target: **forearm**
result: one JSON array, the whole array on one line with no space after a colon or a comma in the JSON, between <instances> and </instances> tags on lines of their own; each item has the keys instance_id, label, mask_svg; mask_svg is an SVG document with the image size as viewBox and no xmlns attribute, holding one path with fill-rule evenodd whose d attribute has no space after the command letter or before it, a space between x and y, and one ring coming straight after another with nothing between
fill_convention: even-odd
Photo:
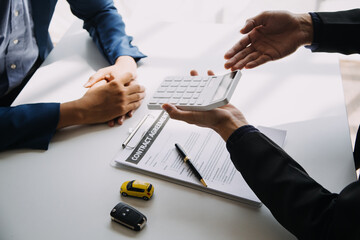
<instances>
[{"instance_id":1,"label":"forearm","mask_svg":"<svg viewBox=\"0 0 360 240\"><path fill-rule=\"evenodd\" d=\"M119 56L132 56L136 61L146 56L141 53L136 46L131 45L132 38L125 33L125 25L121 17L114 6L112 0L68 0L70 4L72 12L78 17L84 20L84 28L89 32L98 48L102 52L109 62L110 64L114 64L116 60Z\"/></svg>"},{"instance_id":2,"label":"forearm","mask_svg":"<svg viewBox=\"0 0 360 240\"><path fill-rule=\"evenodd\" d=\"M85 115L84 109L80 106L78 100L73 101L60 104L60 113L58 125L57 124L57 129L59 129L70 126L75 125L80 125L85 123L86 116Z\"/></svg>"},{"instance_id":3,"label":"forearm","mask_svg":"<svg viewBox=\"0 0 360 240\"><path fill-rule=\"evenodd\" d=\"M0 151L8 149L23 148L43 149L44 150L48 149L48 146L51 139L55 132L59 117L59 103L42 103L38 104L31 104L21 105L14 107L0 107Z\"/></svg>"},{"instance_id":4,"label":"forearm","mask_svg":"<svg viewBox=\"0 0 360 240\"><path fill-rule=\"evenodd\" d=\"M360 9L354 9L354 10L334 12L325 12L311 13L314 24L314 42L310 47L313 52L337 52L345 54L360 53Z\"/></svg>"},{"instance_id":5,"label":"forearm","mask_svg":"<svg viewBox=\"0 0 360 240\"><path fill-rule=\"evenodd\" d=\"M311 178L302 167L273 142L260 133L256 132L251 132L238 137L236 133L229 138L227 145L232 160L237 169L241 172L244 178L251 188L259 198L270 210L276 219L286 228L300 239L322 239L328 230L328 225L332 216L329 215L337 195L329 192Z\"/></svg>"},{"instance_id":6,"label":"forearm","mask_svg":"<svg viewBox=\"0 0 360 240\"><path fill-rule=\"evenodd\" d=\"M137 64L134 58L130 56L121 56L117 58L114 65L120 68L121 71L125 71L132 73L134 76L135 79L136 75L135 77L137 69Z\"/></svg>"},{"instance_id":7,"label":"forearm","mask_svg":"<svg viewBox=\"0 0 360 240\"><path fill-rule=\"evenodd\" d=\"M239 128L245 125L247 123L242 122L237 119L233 118L231 118L221 122L220 125L216 125L211 128L218 133L223 139L226 142L228 139L232 134L234 132Z\"/></svg>"}]
</instances>

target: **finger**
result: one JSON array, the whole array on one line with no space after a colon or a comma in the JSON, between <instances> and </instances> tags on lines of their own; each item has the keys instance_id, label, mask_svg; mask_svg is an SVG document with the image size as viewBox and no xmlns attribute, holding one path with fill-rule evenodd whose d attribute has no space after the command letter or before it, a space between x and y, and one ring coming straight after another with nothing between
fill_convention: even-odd
<instances>
[{"instance_id":1,"label":"finger","mask_svg":"<svg viewBox=\"0 0 360 240\"><path fill-rule=\"evenodd\" d=\"M229 59L231 58L240 51L247 47L250 43L251 45L251 37L250 39L249 35L247 35L244 37L238 42L229 50L225 53L224 57L225 59Z\"/></svg>"},{"instance_id":2,"label":"finger","mask_svg":"<svg viewBox=\"0 0 360 240\"><path fill-rule=\"evenodd\" d=\"M243 59L241 60L232 67L231 70L233 71L238 69L242 69L246 64L255 60L261 56L262 55L258 52L254 52L248 55Z\"/></svg>"},{"instance_id":3,"label":"finger","mask_svg":"<svg viewBox=\"0 0 360 240\"><path fill-rule=\"evenodd\" d=\"M254 17L247 20L246 21L245 26L239 31L243 34L245 34L249 32L258 26L263 25L264 21L265 23L268 16L268 12L263 12L258 15Z\"/></svg>"},{"instance_id":4,"label":"finger","mask_svg":"<svg viewBox=\"0 0 360 240\"><path fill-rule=\"evenodd\" d=\"M114 120L110 120L109 122L108 120L108 125L109 127L113 127L115 125L115 121Z\"/></svg>"},{"instance_id":5,"label":"finger","mask_svg":"<svg viewBox=\"0 0 360 240\"><path fill-rule=\"evenodd\" d=\"M225 66L226 69L232 68L233 66L239 62L244 59L249 55L254 52L254 49L252 47L248 47L239 52L226 62L224 66Z\"/></svg>"},{"instance_id":6,"label":"finger","mask_svg":"<svg viewBox=\"0 0 360 240\"><path fill-rule=\"evenodd\" d=\"M127 100L129 104L135 102L140 101L144 99L146 95L143 91L142 93L136 93L129 95L128 94Z\"/></svg>"},{"instance_id":7,"label":"finger","mask_svg":"<svg viewBox=\"0 0 360 240\"><path fill-rule=\"evenodd\" d=\"M134 80L134 74L133 74L129 72L125 72L127 73L122 74L119 79L118 81L122 83L123 85L130 84L130 82Z\"/></svg>"},{"instance_id":8,"label":"finger","mask_svg":"<svg viewBox=\"0 0 360 240\"><path fill-rule=\"evenodd\" d=\"M139 84L139 82L138 81L134 79L135 80L130 81L129 83L125 84L125 86L129 86Z\"/></svg>"},{"instance_id":9,"label":"finger","mask_svg":"<svg viewBox=\"0 0 360 240\"><path fill-rule=\"evenodd\" d=\"M191 124L193 124L196 122L194 121L196 113L198 112L190 111L183 111L170 104L163 104L162 107L169 115L171 119L181 120Z\"/></svg>"},{"instance_id":10,"label":"finger","mask_svg":"<svg viewBox=\"0 0 360 240\"><path fill-rule=\"evenodd\" d=\"M258 58L250 62L245 65L245 68L248 69L254 68L267 62L272 60L270 56L266 55L263 55Z\"/></svg>"},{"instance_id":11,"label":"finger","mask_svg":"<svg viewBox=\"0 0 360 240\"><path fill-rule=\"evenodd\" d=\"M208 70L207 72L209 76L214 76L215 75L213 71L212 70Z\"/></svg>"},{"instance_id":12,"label":"finger","mask_svg":"<svg viewBox=\"0 0 360 240\"><path fill-rule=\"evenodd\" d=\"M129 112L133 110L135 110L139 108L142 102L141 100L139 101L135 101L130 103L125 106L125 111L123 112Z\"/></svg>"},{"instance_id":13,"label":"finger","mask_svg":"<svg viewBox=\"0 0 360 240\"><path fill-rule=\"evenodd\" d=\"M137 84L135 84L133 85L127 86L126 89L128 95L130 95L136 93L144 93L145 91L145 87L141 85Z\"/></svg>"},{"instance_id":14,"label":"finger","mask_svg":"<svg viewBox=\"0 0 360 240\"><path fill-rule=\"evenodd\" d=\"M251 19L246 20L245 26L239 31L243 34L245 34L249 32L257 26L256 23L255 19L253 18L249 18Z\"/></svg>"},{"instance_id":15,"label":"finger","mask_svg":"<svg viewBox=\"0 0 360 240\"><path fill-rule=\"evenodd\" d=\"M106 75L103 71L99 70L88 79L87 83L84 84L84 87L88 88L93 86L96 83L100 81L105 79L107 74Z\"/></svg>"},{"instance_id":16,"label":"finger","mask_svg":"<svg viewBox=\"0 0 360 240\"><path fill-rule=\"evenodd\" d=\"M129 111L126 115L127 115L127 117L131 118L133 115L135 111L133 110Z\"/></svg>"},{"instance_id":17,"label":"finger","mask_svg":"<svg viewBox=\"0 0 360 240\"><path fill-rule=\"evenodd\" d=\"M121 125L123 124L125 119L125 115L121 116L117 118L117 122L120 126Z\"/></svg>"},{"instance_id":18,"label":"finger","mask_svg":"<svg viewBox=\"0 0 360 240\"><path fill-rule=\"evenodd\" d=\"M198 74L199 73L195 70L191 70L190 73L191 76L197 76Z\"/></svg>"},{"instance_id":19,"label":"finger","mask_svg":"<svg viewBox=\"0 0 360 240\"><path fill-rule=\"evenodd\" d=\"M92 85L92 88L95 88L106 84L108 82L105 80L101 80Z\"/></svg>"},{"instance_id":20,"label":"finger","mask_svg":"<svg viewBox=\"0 0 360 240\"><path fill-rule=\"evenodd\" d=\"M169 114L170 118L176 119L178 120L182 120L181 110L178 109L174 106L170 104L169 104L166 103L162 105L162 108Z\"/></svg>"}]
</instances>

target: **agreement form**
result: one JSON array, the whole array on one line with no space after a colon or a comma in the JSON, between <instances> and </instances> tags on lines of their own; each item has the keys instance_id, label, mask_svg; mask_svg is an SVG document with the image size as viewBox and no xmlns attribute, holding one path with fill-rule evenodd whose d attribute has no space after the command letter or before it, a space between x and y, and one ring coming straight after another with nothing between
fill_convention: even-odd
<instances>
[{"instance_id":1,"label":"agreement form","mask_svg":"<svg viewBox=\"0 0 360 240\"><path fill-rule=\"evenodd\" d=\"M261 206L260 201L247 184L240 173L234 166L231 160L224 141L217 133L210 129L188 124L184 122L170 119L167 113L163 111L158 114L154 115L147 120L125 148L119 150L115 158L115 162L117 166L124 166L149 173L183 185L228 198L248 203L257 206ZM208 187L203 186L180 156L175 147L175 143L181 144L194 165L200 173L208 186ZM275 129L271 129L270 134L275 136L282 141L285 137L284 131Z\"/></svg>"}]
</instances>

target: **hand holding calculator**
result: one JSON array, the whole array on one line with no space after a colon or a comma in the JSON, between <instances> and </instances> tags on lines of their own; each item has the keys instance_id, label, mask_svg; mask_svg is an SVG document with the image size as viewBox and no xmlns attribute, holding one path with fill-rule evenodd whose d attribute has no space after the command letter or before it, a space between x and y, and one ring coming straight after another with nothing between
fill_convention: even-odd
<instances>
[{"instance_id":1,"label":"hand holding calculator","mask_svg":"<svg viewBox=\"0 0 360 240\"><path fill-rule=\"evenodd\" d=\"M225 105L229 102L234 91L241 76L241 71L235 71L224 75L214 76L173 76L165 78L152 97L147 105L149 109L157 110L161 110L162 104L167 103L174 105L180 109L185 110L205 111Z\"/></svg>"}]
</instances>

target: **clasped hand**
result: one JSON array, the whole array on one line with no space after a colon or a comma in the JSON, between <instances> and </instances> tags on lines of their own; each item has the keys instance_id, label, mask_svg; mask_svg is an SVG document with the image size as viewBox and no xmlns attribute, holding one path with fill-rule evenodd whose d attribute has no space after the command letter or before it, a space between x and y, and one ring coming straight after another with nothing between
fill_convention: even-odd
<instances>
[{"instance_id":1,"label":"clasped hand","mask_svg":"<svg viewBox=\"0 0 360 240\"><path fill-rule=\"evenodd\" d=\"M88 81L84 86L89 88L90 87L96 87L102 85L106 82L110 82L114 80L119 80L123 85L121 89L119 89L119 95L122 101L121 108L124 112L126 108L130 110L119 116L114 119L109 120L108 123L109 126L114 126L116 121L120 125L122 124L126 116L131 118L135 109L137 109L140 105L142 100L145 96L144 92L144 88L135 81L136 77L136 64L132 57L126 56L119 57L114 65L100 69L95 74L90 77Z\"/></svg>"},{"instance_id":2,"label":"clasped hand","mask_svg":"<svg viewBox=\"0 0 360 240\"><path fill-rule=\"evenodd\" d=\"M134 110L136 110L140 105L145 96L145 88L137 83L135 80L136 76L136 63L132 58L124 56L126 57L119 57L116 63L112 66L101 69L91 76L85 86L89 88L89 89L82 98L74 101L64 103L60 105L60 117L57 129L73 125L86 124L90 124L108 122L108 126L114 126L115 121L119 124L123 123L125 116L131 117Z\"/></svg>"}]
</instances>

